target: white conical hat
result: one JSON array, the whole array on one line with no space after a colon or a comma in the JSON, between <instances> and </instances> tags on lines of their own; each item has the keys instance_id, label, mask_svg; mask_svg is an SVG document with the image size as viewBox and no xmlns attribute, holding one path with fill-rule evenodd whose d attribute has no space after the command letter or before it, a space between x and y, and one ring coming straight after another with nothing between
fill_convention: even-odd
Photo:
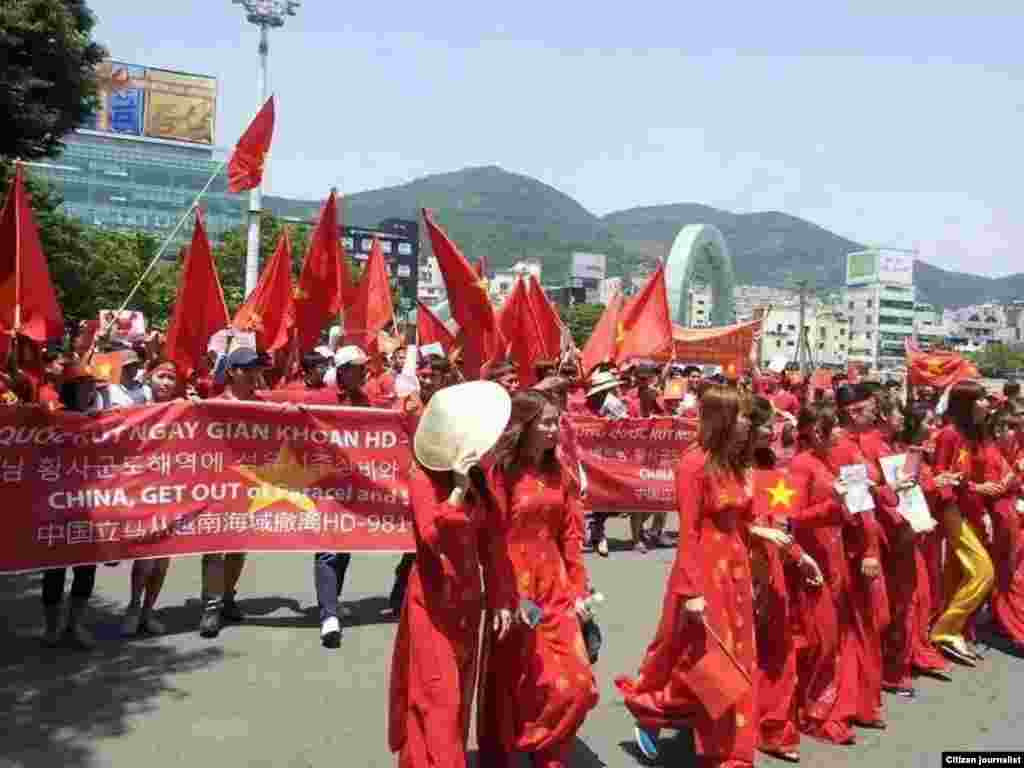
<instances>
[{"instance_id":1,"label":"white conical hat","mask_svg":"<svg viewBox=\"0 0 1024 768\"><path fill-rule=\"evenodd\" d=\"M494 447L507 426L512 410L511 398L504 388L494 382L474 381L441 389L432 396L420 420L414 439L414 453L418 462L428 469L436 471L451 471L459 460L471 451L481 456Z\"/></svg>"}]
</instances>

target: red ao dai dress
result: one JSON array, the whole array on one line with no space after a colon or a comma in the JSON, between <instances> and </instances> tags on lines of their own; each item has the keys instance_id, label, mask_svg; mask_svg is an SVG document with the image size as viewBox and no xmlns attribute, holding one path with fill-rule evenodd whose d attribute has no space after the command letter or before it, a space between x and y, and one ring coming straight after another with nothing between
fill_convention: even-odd
<instances>
[{"instance_id":1,"label":"red ao dai dress","mask_svg":"<svg viewBox=\"0 0 1024 768\"><path fill-rule=\"evenodd\" d=\"M758 725L754 691L750 690L714 721L701 703L702 689L691 684L693 668L715 641L700 623L689 622L681 626L681 608L687 599L702 595L706 602L705 619L753 680L755 676L755 657L753 603L748 541L752 502L750 489L731 475L719 478L706 469L707 453L695 448L684 455L677 470L677 497L680 510L680 536L676 558L669 578L659 626L635 678L620 677L615 682L624 695L627 707L644 730L693 724L697 748L706 766L752 766L758 739Z\"/></svg>"},{"instance_id":2,"label":"red ao dai dress","mask_svg":"<svg viewBox=\"0 0 1024 768\"><path fill-rule=\"evenodd\" d=\"M452 483L444 476L414 468L410 481L417 558L412 569L394 647L390 683L388 735L390 751L398 753L398 768L465 768L465 750L477 673L478 643L483 596L481 589L481 553L486 551L485 508L470 496L457 508L448 503ZM492 579L488 583L493 605L502 606L500 592L491 592Z\"/></svg>"},{"instance_id":3,"label":"red ao dai dress","mask_svg":"<svg viewBox=\"0 0 1024 768\"><path fill-rule=\"evenodd\" d=\"M569 475L556 468L527 467L504 471L495 467L488 476L499 510L499 548L507 559L514 606L522 599L532 600L544 613L539 625L532 629L517 623L502 641L489 631L485 638L483 686L478 725L481 768L502 768L513 765L513 752L532 752L535 767L560 768L568 764L578 729L598 700L598 691L575 610L576 600L588 596L588 579L582 553L583 508Z\"/></svg>"}]
</instances>

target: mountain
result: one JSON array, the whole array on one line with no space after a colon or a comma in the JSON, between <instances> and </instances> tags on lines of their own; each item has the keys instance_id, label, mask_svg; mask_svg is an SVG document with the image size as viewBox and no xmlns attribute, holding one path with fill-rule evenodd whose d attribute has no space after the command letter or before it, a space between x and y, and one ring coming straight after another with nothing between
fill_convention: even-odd
<instances>
[{"instance_id":1,"label":"mountain","mask_svg":"<svg viewBox=\"0 0 1024 768\"><path fill-rule=\"evenodd\" d=\"M545 282L556 283L567 279L572 251L606 253L609 275L627 275L664 257L682 226L702 222L716 226L727 240L738 283L787 287L796 279L807 279L819 289L838 288L844 284L846 254L865 247L805 220L779 212L737 214L704 205L690 203L635 208L597 217L568 195L540 181L492 165L427 176L402 185L343 196L344 222L371 228L388 217L415 218L424 206L435 210L438 220L471 260L486 256L491 269L507 268L523 258L538 258L543 264ZM1024 296L1024 274L997 279L946 271L918 260L914 275L920 297L944 308ZM315 219L321 203L266 196L264 205L276 215ZM421 226L421 247L430 250Z\"/></svg>"}]
</instances>

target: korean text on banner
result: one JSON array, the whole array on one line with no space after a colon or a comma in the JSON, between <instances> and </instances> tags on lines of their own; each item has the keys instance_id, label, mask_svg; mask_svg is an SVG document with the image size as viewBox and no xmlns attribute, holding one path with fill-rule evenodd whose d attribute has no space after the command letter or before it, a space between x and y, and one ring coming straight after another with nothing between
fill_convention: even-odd
<instances>
[{"instance_id":1,"label":"korean text on banner","mask_svg":"<svg viewBox=\"0 0 1024 768\"><path fill-rule=\"evenodd\" d=\"M562 449L566 456L574 455L583 467L586 478L586 505L588 509L604 512L657 511L676 511L675 484L675 470L683 453L695 440L697 421L675 418L607 420L589 417L570 417L566 422L567 428L562 431Z\"/></svg>"},{"instance_id":2,"label":"korean text on banner","mask_svg":"<svg viewBox=\"0 0 1024 768\"><path fill-rule=\"evenodd\" d=\"M413 545L408 476L412 461L409 434L402 414L384 410L332 408L295 410L267 404L208 401L197 405L183 402L116 411L96 417L48 412L27 408L7 408L0 412L0 484L8 512L0 518L0 572L16 572L87 563L228 551L411 551Z\"/></svg>"}]
</instances>

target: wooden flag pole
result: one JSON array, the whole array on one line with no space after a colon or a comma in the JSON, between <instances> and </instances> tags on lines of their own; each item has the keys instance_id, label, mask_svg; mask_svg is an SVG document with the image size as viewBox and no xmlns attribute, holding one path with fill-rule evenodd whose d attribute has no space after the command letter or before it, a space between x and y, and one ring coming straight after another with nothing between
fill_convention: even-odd
<instances>
[{"instance_id":1,"label":"wooden flag pole","mask_svg":"<svg viewBox=\"0 0 1024 768\"><path fill-rule=\"evenodd\" d=\"M706 616L702 616L702 622L706 630L711 636L749 684L753 685L751 678L747 672L733 654L726 646L721 639L708 622Z\"/></svg>"}]
</instances>

